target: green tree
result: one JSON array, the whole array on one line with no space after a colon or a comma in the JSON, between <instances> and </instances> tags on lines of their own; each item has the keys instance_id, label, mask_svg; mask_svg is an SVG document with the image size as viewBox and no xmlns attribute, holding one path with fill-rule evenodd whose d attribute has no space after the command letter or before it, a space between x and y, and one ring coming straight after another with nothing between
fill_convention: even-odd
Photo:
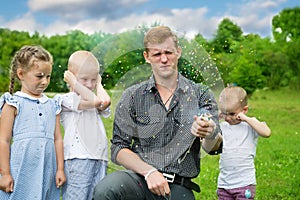
<instances>
[{"instance_id":1,"label":"green tree","mask_svg":"<svg viewBox=\"0 0 300 200\"><path fill-rule=\"evenodd\" d=\"M223 52L228 53L232 53L232 49L231 46L237 41L241 41L243 32L242 31L240 27L234 23L229 19L228 18L224 18L219 25L216 33L213 39L210 43L211 47L212 47L214 52L217 53Z\"/></svg>"},{"instance_id":2,"label":"green tree","mask_svg":"<svg viewBox=\"0 0 300 200\"><path fill-rule=\"evenodd\" d=\"M69 56L74 52L78 50L84 50L91 51L100 43L108 37L108 35L100 32L92 34L93 35L88 35L78 30L74 30L66 33L65 35L56 35L44 40L42 44L43 44L46 49L53 55L54 59L53 69L51 77L51 82L47 89L48 92L64 92L69 91L63 79L63 73L67 68L67 64Z\"/></svg>"},{"instance_id":3,"label":"green tree","mask_svg":"<svg viewBox=\"0 0 300 200\"><path fill-rule=\"evenodd\" d=\"M109 37L105 40L99 43L93 50L94 55L99 59L103 69L102 79L105 87L109 89L114 87L123 76L131 70L137 67L144 65L145 61L143 57L143 37L144 29L137 29L135 30L127 31L122 33L113 35ZM126 84L131 83L131 84L135 83L128 80L124 87L130 86ZM129 77L132 79L136 79L140 75L135 74L135 77ZM127 80L123 80L123 82Z\"/></svg>"},{"instance_id":4,"label":"green tree","mask_svg":"<svg viewBox=\"0 0 300 200\"><path fill-rule=\"evenodd\" d=\"M286 42L287 41L291 40L293 41L299 38L300 38L300 7L296 7L294 8L290 8L284 9L277 15L273 17L272 22L272 31L274 38L277 42L282 41Z\"/></svg>"},{"instance_id":5,"label":"green tree","mask_svg":"<svg viewBox=\"0 0 300 200\"><path fill-rule=\"evenodd\" d=\"M300 59L299 61L300 55L300 38L298 37L293 40L293 42L289 42L287 45L287 50L286 50L290 69L291 71L292 76L290 80L289 85L294 89L300 90Z\"/></svg>"},{"instance_id":6,"label":"green tree","mask_svg":"<svg viewBox=\"0 0 300 200\"><path fill-rule=\"evenodd\" d=\"M300 41L300 7L296 7L294 8L290 8L284 9L277 15L273 17L272 22L272 28L273 36L279 49L281 47L281 52L285 54L288 58L288 66L289 80L290 78L289 85L293 88L300 89L299 83L300 81L300 63L299 59L300 55L300 47L299 49Z\"/></svg>"},{"instance_id":7,"label":"green tree","mask_svg":"<svg viewBox=\"0 0 300 200\"><path fill-rule=\"evenodd\" d=\"M261 53L267 45L269 40L262 40L258 35L250 34L244 37L240 42L235 42L231 47L233 51L231 54L225 53L221 53L214 55L217 59L218 66L221 72L223 80L225 85L230 84L236 84L240 86L244 87L248 94L252 95L251 94L257 89L265 87L266 77L263 75L264 71L263 62L260 60L261 58L260 52Z\"/></svg>"},{"instance_id":8,"label":"green tree","mask_svg":"<svg viewBox=\"0 0 300 200\"><path fill-rule=\"evenodd\" d=\"M43 38L36 34L35 33L32 37L28 32L18 31L12 31L8 29L0 29L0 42L1 46L0 51L0 75L1 77L0 92L4 92L8 91L10 72L10 64L12 59L14 55L22 46L27 45L38 45L42 42L41 41ZM18 80L15 85L15 90L19 89L20 86Z\"/></svg>"}]
</instances>

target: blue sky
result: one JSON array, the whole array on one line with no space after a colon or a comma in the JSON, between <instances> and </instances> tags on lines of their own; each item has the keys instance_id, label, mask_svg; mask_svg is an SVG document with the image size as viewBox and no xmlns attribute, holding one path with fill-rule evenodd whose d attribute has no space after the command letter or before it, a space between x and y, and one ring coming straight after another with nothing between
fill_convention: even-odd
<instances>
[{"instance_id":1,"label":"blue sky","mask_svg":"<svg viewBox=\"0 0 300 200\"><path fill-rule=\"evenodd\" d=\"M135 28L141 25L150 25L156 22L169 26L177 31L182 32L191 37L198 33L202 34L206 38L212 37L216 30L221 20L226 17L230 19L240 27L245 34L250 33L256 33L264 37L271 36L271 22L272 18L285 8L293 8L300 5L300 0L9 0L1 2L0 11L0 28L8 28L13 30L27 31L31 33L36 31L42 34L49 36L56 34L63 34L67 31L76 29L88 33L92 33L100 31L108 33L116 33Z\"/></svg>"}]
</instances>

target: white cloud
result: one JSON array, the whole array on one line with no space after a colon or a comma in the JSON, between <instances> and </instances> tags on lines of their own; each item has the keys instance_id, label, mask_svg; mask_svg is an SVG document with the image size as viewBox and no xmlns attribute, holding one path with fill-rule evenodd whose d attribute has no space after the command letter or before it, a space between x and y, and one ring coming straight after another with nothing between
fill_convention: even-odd
<instances>
[{"instance_id":1,"label":"white cloud","mask_svg":"<svg viewBox=\"0 0 300 200\"><path fill-rule=\"evenodd\" d=\"M108 33L116 33L136 28L143 25L147 25L149 26L156 22L162 24L169 26L180 33L184 34L188 37L193 37L195 34L200 33L207 37L211 35L215 31L218 20L214 18L208 19L204 17L208 9L204 8L200 8L198 9L175 9L171 10L170 15L158 14L159 13L149 14L145 12L140 14L135 14L133 13L125 17L113 20L108 20L104 18L80 20L78 23L67 23L67 21L58 20L50 24L46 27L41 27L40 32L48 36L56 34L63 34L69 30L81 30L86 33L91 34L95 32L102 31Z\"/></svg>"},{"instance_id":2,"label":"white cloud","mask_svg":"<svg viewBox=\"0 0 300 200\"><path fill-rule=\"evenodd\" d=\"M260 3L260 8L265 9L276 7L278 4L277 2L271 1L266 1L262 3Z\"/></svg>"},{"instance_id":3,"label":"white cloud","mask_svg":"<svg viewBox=\"0 0 300 200\"><path fill-rule=\"evenodd\" d=\"M50 0L52 1L44 0L29 0L28 3L29 8L33 11L40 11L47 10L59 7L71 6L78 5L84 5L86 1L84 0ZM92 0L93 3L96 0ZM92 1L88 1L86 2L90 2Z\"/></svg>"},{"instance_id":4,"label":"white cloud","mask_svg":"<svg viewBox=\"0 0 300 200\"><path fill-rule=\"evenodd\" d=\"M248 15L245 17L227 16L230 19L239 26L242 30L244 34L254 33L258 34L269 35L267 34L271 33L271 22L272 16L270 15L260 18L256 15L254 14L250 14L252 15Z\"/></svg>"},{"instance_id":5,"label":"white cloud","mask_svg":"<svg viewBox=\"0 0 300 200\"><path fill-rule=\"evenodd\" d=\"M19 16L19 18L6 22L0 19L2 24L6 27L15 30L23 30L32 33L35 31L45 35L64 34L68 31L77 29L90 34L95 32L102 31L108 33L116 33L137 27L143 25L151 25L156 22L167 25L190 38L199 33L206 38L211 38L216 31L221 20L226 16L239 26L240 26L245 34L250 33L256 33L265 35L269 35L271 31L271 20L276 13L272 9L278 3L285 0L263 1L259 0L249 1L244 1L241 4L229 5L227 12L224 7L223 13L218 12L220 16L209 16L209 12L215 12L206 7L162 10L158 11L147 11L136 13L138 5L144 3L149 0L125 0L117 1L118 5L116 8L116 1L96 0L54 0L50 1L46 0L29 0L29 4L31 11L31 15L29 12L23 16ZM45 24L39 24L42 20L36 21L34 17L36 13L41 14L45 17L49 15L55 16L56 21ZM100 7L103 13L98 15ZM100 4L104 6L95 6ZM132 10L126 10L128 5L128 9Z\"/></svg>"},{"instance_id":6,"label":"white cloud","mask_svg":"<svg viewBox=\"0 0 300 200\"><path fill-rule=\"evenodd\" d=\"M32 11L36 11L51 10L55 8L58 8L65 7L66 10L77 8L82 8L80 9L88 8L92 5L93 6L99 6L99 4L105 7L111 7L106 5L113 5L126 6L143 3L147 2L149 0L121 0L117 1L97 0L50 0L52 1L46 0L29 0L28 3L29 7Z\"/></svg>"},{"instance_id":7,"label":"white cloud","mask_svg":"<svg viewBox=\"0 0 300 200\"><path fill-rule=\"evenodd\" d=\"M7 29L15 30L26 31L32 33L33 33L36 31L40 30L41 26L42 25L37 24L34 17L30 13L26 13L26 14L20 17L10 21L4 23L4 27L9 28Z\"/></svg>"},{"instance_id":8,"label":"white cloud","mask_svg":"<svg viewBox=\"0 0 300 200\"><path fill-rule=\"evenodd\" d=\"M252 1L244 1L244 3L234 5L224 16L230 19L243 29L244 34L254 33L259 34L263 36L270 36L272 31L272 20L274 15L278 14L276 10L280 4L287 0L270 0L266 1L260 0L254 0Z\"/></svg>"},{"instance_id":9,"label":"white cloud","mask_svg":"<svg viewBox=\"0 0 300 200\"><path fill-rule=\"evenodd\" d=\"M93 18L95 19L100 17L102 18L113 19L123 17L135 11L139 6L148 1L149 0L121 0L117 1L97 0L50 0L52 1L46 0L29 0L28 5L30 10L35 13L40 12L44 12L49 15L61 18L62 20L66 20L72 22L82 20L89 18Z\"/></svg>"}]
</instances>

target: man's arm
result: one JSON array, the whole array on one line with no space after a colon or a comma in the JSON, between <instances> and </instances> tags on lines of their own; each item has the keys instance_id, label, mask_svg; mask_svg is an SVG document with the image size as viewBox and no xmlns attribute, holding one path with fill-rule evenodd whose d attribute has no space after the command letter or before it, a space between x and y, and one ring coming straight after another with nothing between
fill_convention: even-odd
<instances>
[{"instance_id":1,"label":"man's arm","mask_svg":"<svg viewBox=\"0 0 300 200\"><path fill-rule=\"evenodd\" d=\"M133 136L136 135L136 123L132 116L135 112L132 100L133 100L132 95L134 95L131 90L127 90L123 92L123 93L118 105L117 105L115 114L113 130L113 135L111 149L111 160L116 163L123 166L127 169L129 169L143 176L146 180L149 190L153 193L159 195L164 195L170 193L170 189L168 183L165 178L155 167L150 165L142 160L139 155L131 150L132 140L134 139Z\"/></svg>"},{"instance_id":2,"label":"man's arm","mask_svg":"<svg viewBox=\"0 0 300 200\"><path fill-rule=\"evenodd\" d=\"M131 150L127 148L122 148L118 153L116 158L117 162L118 163L126 168L134 171L138 173L143 176L145 176L146 175L148 171L152 170L154 167L148 164L141 160L139 156L135 153L131 151Z\"/></svg>"},{"instance_id":3,"label":"man's arm","mask_svg":"<svg viewBox=\"0 0 300 200\"><path fill-rule=\"evenodd\" d=\"M219 132L215 139L208 139L204 138L202 141L202 147L205 152L211 155L215 155L221 153L222 151L222 145L223 139L221 134Z\"/></svg>"},{"instance_id":4,"label":"man's arm","mask_svg":"<svg viewBox=\"0 0 300 200\"><path fill-rule=\"evenodd\" d=\"M194 117L194 121L192 125L191 131L193 135L200 138L201 139L205 138L214 140L221 131L220 130L218 114L218 107L213 93L208 87L204 85L200 85L200 89L199 106L198 117L196 114Z\"/></svg>"},{"instance_id":5,"label":"man's arm","mask_svg":"<svg viewBox=\"0 0 300 200\"><path fill-rule=\"evenodd\" d=\"M170 193L170 189L167 181L163 175L159 172L152 166L142 161L138 155L130 150L131 149L124 148L119 151L116 158L117 162L123 166L127 169L129 169L145 177L145 179L148 185L148 187L151 192L160 196L163 196Z\"/></svg>"}]
</instances>

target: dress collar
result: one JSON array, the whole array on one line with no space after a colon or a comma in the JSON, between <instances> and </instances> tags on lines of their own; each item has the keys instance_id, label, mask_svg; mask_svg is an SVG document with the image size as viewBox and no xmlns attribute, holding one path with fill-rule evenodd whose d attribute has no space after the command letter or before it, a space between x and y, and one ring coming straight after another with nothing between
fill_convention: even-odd
<instances>
[{"instance_id":1,"label":"dress collar","mask_svg":"<svg viewBox=\"0 0 300 200\"><path fill-rule=\"evenodd\" d=\"M43 103L47 102L49 98L44 94L42 92L42 97L38 98L34 97L31 96L26 93L19 91L18 91L14 94L17 96L18 96L30 99L31 100L39 101L39 102Z\"/></svg>"}]
</instances>

